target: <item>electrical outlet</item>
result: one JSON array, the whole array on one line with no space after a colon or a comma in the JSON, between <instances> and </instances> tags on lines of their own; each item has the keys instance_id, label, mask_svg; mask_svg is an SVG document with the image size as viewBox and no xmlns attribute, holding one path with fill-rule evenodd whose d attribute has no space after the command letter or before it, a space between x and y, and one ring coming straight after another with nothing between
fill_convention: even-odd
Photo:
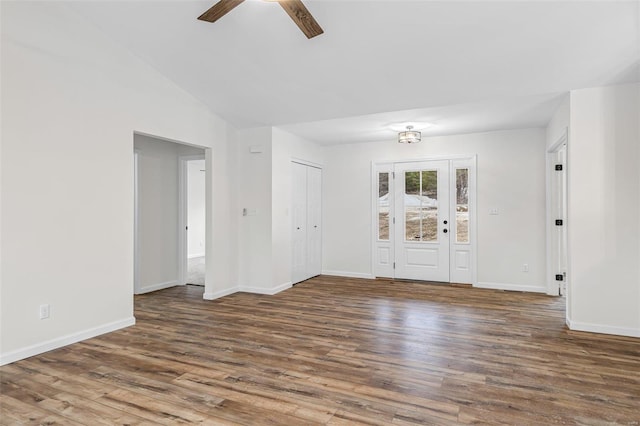
<instances>
[{"instance_id":1,"label":"electrical outlet","mask_svg":"<svg viewBox=\"0 0 640 426\"><path fill-rule=\"evenodd\" d=\"M50 305L48 304L41 304L39 308L39 316L41 320L49 318L50 314Z\"/></svg>"},{"instance_id":2,"label":"electrical outlet","mask_svg":"<svg viewBox=\"0 0 640 426\"><path fill-rule=\"evenodd\" d=\"M529 272L529 265L525 263L524 265L523 263L522 270L524 272Z\"/></svg>"},{"instance_id":3,"label":"electrical outlet","mask_svg":"<svg viewBox=\"0 0 640 426\"><path fill-rule=\"evenodd\" d=\"M489 209L489 214L492 215L498 215L499 213L499 209L496 207L492 208Z\"/></svg>"}]
</instances>

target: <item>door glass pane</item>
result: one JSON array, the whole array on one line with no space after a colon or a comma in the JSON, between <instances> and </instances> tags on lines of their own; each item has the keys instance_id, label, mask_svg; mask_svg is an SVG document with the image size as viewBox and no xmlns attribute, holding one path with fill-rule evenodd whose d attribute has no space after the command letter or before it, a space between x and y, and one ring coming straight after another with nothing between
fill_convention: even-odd
<instances>
[{"instance_id":1,"label":"door glass pane","mask_svg":"<svg viewBox=\"0 0 640 426\"><path fill-rule=\"evenodd\" d=\"M420 182L420 173L416 171L405 172L405 192L404 196L405 224L405 237L407 241L421 241L421 228L420 207L419 196L421 187Z\"/></svg>"},{"instance_id":2,"label":"door glass pane","mask_svg":"<svg viewBox=\"0 0 640 426\"><path fill-rule=\"evenodd\" d=\"M438 225L437 184L438 178L436 170L429 170L427 171L422 171L422 195L421 199L423 210L423 219L422 240L432 242L438 240Z\"/></svg>"},{"instance_id":3,"label":"door glass pane","mask_svg":"<svg viewBox=\"0 0 640 426\"><path fill-rule=\"evenodd\" d=\"M378 240L389 240L389 209L390 205L389 194L389 175L388 171L383 173L379 173L378 192Z\"/></svg>"},{"instance_id":4,"label":"door glass pane","mask_svg":"<svg viewBox=\"0 0 640 426\"><path fill-rule=\"evenodd\" d=\"M437 241L438 236L437 229L437 171L432 170L428 171L411 171L405 173L405 191L404 198L405 220L405 237L406 241Z\"/></svg>"},{"instance_id":5,"label":"door glass pane","mask_svg":"<svg viewBox=\"0 0 640 426\"><path fill-rule=\"evenodd\" d=\"M468 193L468 169L464 168L456 169L456 242L461 243L469 243L469 216Z\"/></svg>"}]
</instances>

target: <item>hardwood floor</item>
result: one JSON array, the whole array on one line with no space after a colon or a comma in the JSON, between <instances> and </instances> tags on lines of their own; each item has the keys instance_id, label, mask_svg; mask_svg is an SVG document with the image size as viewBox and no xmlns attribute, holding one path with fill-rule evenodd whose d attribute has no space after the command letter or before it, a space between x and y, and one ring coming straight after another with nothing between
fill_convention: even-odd
<instances>
[{"instance_id":1,"label":"hardwood floor","mask_svg":"<svg viewBox=\"0 0 640 426\"><path fill-rule=\"evenodd\" d=\"M393 425L508 424L515 425L582 424L589 425L640 424L640 339L571 332L564 327L564 299L545 296L419 283L322 277L315 278L272 297L240 293L214 301L202 301L202 287L179 287L135 297L136 326L1 367L1 424L87 425L200 423L205 424L291 425L312 424L342 425L353 424Z\"/></svg>"}]
</instances>

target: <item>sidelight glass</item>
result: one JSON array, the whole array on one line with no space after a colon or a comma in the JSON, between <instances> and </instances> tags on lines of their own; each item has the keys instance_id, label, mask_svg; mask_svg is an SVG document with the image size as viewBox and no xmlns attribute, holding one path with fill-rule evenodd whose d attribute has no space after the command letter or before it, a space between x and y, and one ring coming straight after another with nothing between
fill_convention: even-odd
<instances>
[{"instance_id":1,"label":"sidelight glass","mask_svg":"<svg viewBox=\"0 0 640 426\"><path fill-rule=\"evenodd\" d=\"M390 210L389 189L389 172L382 172L378 174L378 240L389 240L389 227L390 221L389 214Z\"/></svg>"},{"instance_id":2,"label":"sidelight glass","mask_svg":"<svg viewBox=\"0 0 640 426\"><path fill-rule=\"evenodd\" d=\"M456 171L456 243L469 243L469 213L468 190L468 168L458 168Z\"/></svg>"},{"instance_id":3,"label":"sidelight glass","mask_svg":"<svg viewBox=\"0 0 640 426\"><path fill-rule=\"evenodd\" d=\"M438 219L437 188L438 176L436 170L422 170L420 171L411 171L405 172L405 190L404 199L405 221L405 237L406 241L418 241L433 242L438 240Z\"/></svg>"}]
</instances>

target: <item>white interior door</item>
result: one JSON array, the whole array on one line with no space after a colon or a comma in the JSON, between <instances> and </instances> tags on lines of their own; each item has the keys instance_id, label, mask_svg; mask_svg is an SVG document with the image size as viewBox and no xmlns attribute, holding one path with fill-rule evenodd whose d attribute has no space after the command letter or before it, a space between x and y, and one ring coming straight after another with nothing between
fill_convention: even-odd
<instances>
[{"instance_id":1,"label":"white interior door","mask_svg":"<svg viewBox=\"0 0 640 426\"><path fill-rule=\"evenodd\" d=\"M449 178L449 160L433 160L420 162L398 163L394 165L395 229L395 257L396 261L395 278L450 282L450 270L449 257L450 253Z\"/></svg>"},{"instance_id":2,"label":"white interior door","mask_svg":"<svg viewBox=\"0 0 640 426\"><path fill-rule=\"evenodd\" d=\"M309 278L321 274L322 267L321 260L321 252L322 248L321 241L321 169L309 166L306 167L307 177L307 250L306 272Z\"/></svg>"},{"instance_id":3,"label":"white interior door","mask_svg":"<svg viewBox=\"0 0 640 426\"><path fill-rule=\"evenodd\" d=\"M292 245L293 249L292 258L292 283L297 283L321 274L322 267L321 258L322 245L321 240L322 231L321 226L321 214L322 172L319 168L298 163L292 162L293 179L292 186Z\"/></svg>"},{"instance_id":4,"label":"white interior door","mask_svg":"<svg viewBox=\"0 0 640 426\"><path fill-rule=\"evenodd\" d=\"M306 166L293 162L292 167L292 247L292 282L296 283L307 279L306 267L307 261L307 232L306 228L307 216L307 175Z\"/></svg>"}]
</instances>

